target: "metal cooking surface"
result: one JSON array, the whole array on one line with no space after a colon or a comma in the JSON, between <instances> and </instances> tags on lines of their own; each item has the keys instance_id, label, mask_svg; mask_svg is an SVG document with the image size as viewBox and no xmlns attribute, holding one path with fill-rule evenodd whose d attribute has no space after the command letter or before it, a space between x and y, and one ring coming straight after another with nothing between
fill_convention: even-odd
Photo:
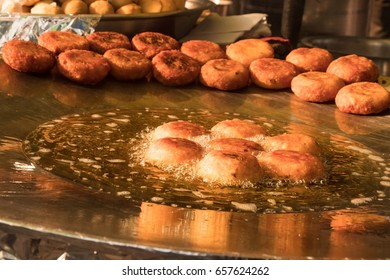
<instances>
[{"instance_id":1,"label":"metal cooking surface","mask_svg":"<svg viewBox=\"0 0 390 280\"><path fill-rule=\"evenodd\" d=\"M14 72L0 61L0 223L34 230L43 236L50 235L69 237L115 246L142 249L158 254L162 252L210 257L217 256L252 258L354 258L390 258L390 203L389 198L390 176L389 160L390 116L388 111L378 116L357 116L342 114L331 104L315 104L302 102L289 92L265 91L253 86L237 93L224 93L195 85L183 88L168 88L153 82L123 83L108 79L96 87L82 87L55 75L35 76ZM47 170L48 162L34 160L34 153L29 155L25 139L39 139L45 131L44 124L54 124L66 116L75 121L83 121L94 114L102 114L114 112L128 116L133 127L127 131L131 137L152 123L156 126L167 119L168 115L189 116L191 112L207 112L212 118L198 118L208 126L215 121L232 117L248 118L273 124L269 132L298 131L318 137L324 147L336 148L328 154L337 156L337 175L330 179L327 185L292 188L282 187L283 191L294 191L295 201L291 196L286 208L273 208L262 203L265 199L258 190L250 191L259 196L258 212L245 212L226 203L217 210L212 207L206 209L195 203L191 192L189 201L180 201L172 205L171 197L181 197L183 193L168 194L166 203L144 199L135 191L133 198L114 194L101 186L115 188L93 176L77 182L64 168L62 174L54 170ZM312 198L310 207L303 207L299 199L317 191L329 191L328 209L322 203L325 196ZM136 184L128 183L118 188L130 188L131 193ZM160 190L153 190L150 197L161 197ZM63 131L69 131L68 122L64 120ZM145 183L147 193L153 189ZM144 119L136 120L141 111ZM244 194L242 201L250 201ZM128 122L117 122L125 127ZM277 206L286 205L278 201ZM275 213L264 213L271 209ZM163 189L169 189L168 183Z\"/></svg>"}]
</instances>

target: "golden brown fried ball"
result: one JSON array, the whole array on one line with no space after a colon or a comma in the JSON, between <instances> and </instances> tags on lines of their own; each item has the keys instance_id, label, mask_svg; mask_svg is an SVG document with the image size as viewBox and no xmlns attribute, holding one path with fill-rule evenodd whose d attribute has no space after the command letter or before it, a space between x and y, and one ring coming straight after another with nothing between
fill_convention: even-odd
<instances>
[{"instance_id":1,"label":"golden brown fried ball","mask_svg":"<svg viewBox=\"0 0 390 280\"><path fill-rule=\"evenodd\" d=\"M250 82L250 74L248 68L241 63L240 62L228 59L213 59L204 64L201 68L199 79L202 84L207 87L214 88L225 91L232 91L242 89L248 86Z\"/></svg>"},{"instance_id":2,"label":"golden brown fried ball","mask_svg":"<svg viewBox=\"0 0 390 280\"><path fill-rule=\"evenodd\" d=\"M53 52L53 53L57 55L62 52L66 50L76 49L89 50L89 43L87 39L83 36L79 35L75 33L62 31L48 31L41 34L38 38L38 44Z\"/></svg>"},{"instance_id":3,"label":"golden brown fried ball","mask_svg":"<svg viewBox=\"0 0 390 280\"><path fill-rule=\"evenodd\" d=\"M2 51L2 57L5 63L13 69L21 72L30 73L34 73L38 74L48 72L54 67L56 62L54 54L45 48L37 44L30 41L16 40L17 39L6 42L3 46Z\"/></svg>"},{"instance_id":4,"label":"golden brown fried ball","mask_svg":"<svg viewBox=\"0 0 390 280\"><path fill-rule=\"evenodd\" d=\"M108 74L110 70L110 65L106 58L101 55L91 51L85 50L80 50L74 49L72 50L68 50L59 54L58 59L57 66L60 73L64 76L71 80L84 85L94 85L102 81Z\"/></svg>"},{"instance_id":5,"label":"golden brown fried ball","mask_svg":"<svg viewBox=\"0 0 390 280\"><path fill-rule=\"evenodd\" d=\"M106 1L98 0L100 1L95 1L90 4L89 7L89 13L92 14L106 15L107 14L114 14L115 12L113 7L110 2Z\"/></svg>"},{"instance_id":6,"label":"golden brown fried ball","mask_svg":"<svg viewBox=\"0 0 390 280\"><path fill-rule=\"evenodd\" d=\"M349 55L343 56L336 59L330 63L326 71L327 72L335 75L342 79L347 84L358 82L374 82L378 79L379 73L378 67L372 60L367 58L363 56L360 56L353 54Z\"/></svg>"},{"instance_id":7,"label":"golden brown fried ball","mask_svg":"<svg viewBox=\"0 0 390 280\"><path fill-rule=\"evenodd\" d=\"M286 134L275 135L277 136L268 137L263 141L262 141L261 145L267 153L268 152L278 150L290 150L299 152L308 153L315 155L320 155L321 151L319 146L315 139L311 136L299 133L284 133Z\"/></svg>"},{"instance_id":8,"label":"golden brown fried ball","mask_svg":"<svg viewBox=\"0 0 390 280\"><path fill-rule=\"evenodd\" d=\"M84 14L88 14L89 11L88 6L84 1L80 0L68 0L62 4L62 8L64 13L70 15Z\"/></svg>"},{"instance_id":9,"label":"golden brown fried ball","mask_svg":"<svg viewBox=\"0 0 390 280\"><path fill-rule=\"evenodd\" d=\"M190 139L200 136L209 134L209 132L206 128L201 125L187 121L178 120L180 121L174 121L163 124L159 126L153 131L152 135L152 139L157 139L167 137L174 137Z\"/></svg>"},{"instance_id":10,"label":"golden brown fried ball","mask_svg":"<svg viewBox=\"0 0 390 280\"><path fill-rule=\"evenodd\" d=\"M333 56L328 50L320 48L308 48L302 47L292 50L286 57L286 61L293 63L297 67L300 72L316 71L321 72L325 72L330 63L333 61Z\"/></svg>"},{"instance_id":11,"label":"golden brown fried ball","mask_svg":"<svg viewBox=\"0 0 390 280\"><path fill-rule=\"evenodd\" d=\"M266 173L270 177L278 179L303 180L313 180L323 178L325 175L325 169L321 160L316 156L311 154L288 150L277 150L270 152L261 154L257 157L261 167Z\"/></svg>"},{"instance_id":12,"label":"golden brown fried ball","mask_svg":"<svg viewBox=\"0 0 390 280\"><path fill-rule=\"evenodd\" d=\"M376 83L370 82L358 82L346 86L341 89L338 93L335 100L337 106L339 110L345 113L349 113L362 115L377 114L389 108L390 106L390 93L382 86Z\"/></svg>"},{"instance_id":13,"label":"golden brown fried ball","mask_svg":"<svg viewBox=\"0 0 390 280\"><path fill-rule=\"evenodd\" d=\"M158 32L142 32L137 34L132 38L131 42L134 49L139 51L144 54L149 58L153 57L161 51L166 50L177 50L181 47L178 41L172 37Z\"/></svg>"},{"instance_id":14,"label":"golden brown fried ball","mask_svg":"<svg viewBox=\"0 0 390 280\"><path fill-rule=\"evenodd\" d=\"M31 7L30 12L32 14L62 14L63 12L62 8L54 2L46 1L40 1L35 4L35 5Z\"/></svg>"},{"instance_id":15,"label":"golden brown fried ball","mask_svg":"<svg viewBox=\"0 0 390 280\"><path fill-rule=\"evenodd\" d=\"M194 59L182 53L178 50L165 50L160 52L152 58L152 63L153 77L157 80L164 85L171 86L182 86L187 85L195 81L198 77L200 70L200 64Z\"/></svg>"},{"instance_id":16,"label":"golden brown fried ball","mask_svg":"<svg viewBox=\"0 0 390 280\"><path fill-rule=\"evenodd\" d=\"M343 80L336 76L332 74L325 72L316 72L305 72L298 75L292 79L291 85L291 89L293 93L301 99L306 101L313 102L326 102L334 100L338 92L345 84Z\"/></svg>"},{"instance_id":17,"label":"golden brown fried ball","mask_svg":"<svg viewBox=\"0 0 390 280\"><path fill-rule=\"evenodd\" d=\"M90 50L94 51L100 54L104 54L108 50L112 49L119 48L131 49L131 44L129 38L124 34L112 31L99 31L101 32L96 32L89 34L85 36L89 43Z\"/></svg>"},{"instance_id":18,"label":"golden brown fried ball","mask_svg":"<svg viewBox=\"0 0 390 280\"><path fill-rule=\"evenodd\" d=\"M142 11L140 6L134 3L130 4L128 4L121 7L116 10L116 14L128 14L126 15L133 14L140 14Z\"/></svg>"},{"instance_id":19,"label":"golden brown fried ball","mask_svg":"<svg viewBox=\"0 0 390 280\"><path fill-rule=\"evenodd\" d=\"M166 167L175 166L183 164L189 164L193 163L198 160L202 157L202 147L198 144L190 140L182 138L169 137L165 137L152 142L148 148L145 157L145 161L155 165L159 167Z\"/></svg>"},{"instance_id":20,"label":"golden brown fried ball","mask_svg":"<svg viewBox=\"0 0 390 280\"><path fill-rule=\"evenodd\" d=\"M213 59L226 58L226 54L220 45L211 41L205 40L190 40L182 43L180 51L185 54L197 60L200 64L204 64L208 61Z\"/></svg>"},{"instance_id":21,"label":"golden brown fried ball","mask_svg":"<svg viewBox=\"0 0 390 280\"><path fill-rule=\"evenodd\" d=\"M245 152L233 152L221 150L212 150L201 159L198 164L198 175L203 178L206 182L217 183L223 185L240 185L246 182L256 183L262 178L262 172L260 166L255 156Z\"/></svg>"},{"instance_id":22,"label":"golden brown fried ball","mask_svg":"<svg viewBox=\"0 0 390 280\"><path fill-rule=\"evenodd\" d=\"M111 49L105 52L104 56L110 64L110 73L115 79L124 81L129 80L135 80L144 78L151 73L152 66L151 61L139 52L122 48L118 48L114 49Z\"/></svg>"},{"instance_id":23,"label":"golden brown fried ball","mask_svg":"<svg viewBox=\"0 0 390 280\"><path fill-rule=\"evenodd\" d=\"M140 0L139 4L141 5L142 11L144 13L152 13L169 12L174 11L177 9L176 5L175 0Z\"/></svg>"},{"instance_id":24,"label":"golden brown fried ball","mask_svg":"<svg viewBox=\"0 0 390 280\"><path fill-rule=\"evenodd\" d=\"M255 60L250 64L249 69L251 78L253 82L258 86L263 88L272 89L279 89L290 88L292 79L299 74L299 72L295 65L287 61L274 58L260 58Z\"/></svg>"},{"instance_id":25,"label":"golden brown fried ball","mask_svg":"<svg viewBox=\"0 0 390 280\"><path fill-rule=\"evenodd\" d=\"M259 58L270 58L274 57L274 50L270 44L260 39L245 39L237 41L231 44L226 47L226 51L227 57L231 59L239 62L243 64L244 66L249 67L250 63L255 60Z\"/></svg>"},{"instance_id":26,"label":"golden brown fried ball","mask_svg":"<svg viewBox=\"0 0 390 280\"><path fill-rule=\"evenodd\" d=\"M238 119L231 119L229 120L224 120L218 123L211 128L212 133L219 137L232 138L246 138L257 137L265 135L265 129L261 126L257 124L250 121Z\"/></svg>"}]
</instances>

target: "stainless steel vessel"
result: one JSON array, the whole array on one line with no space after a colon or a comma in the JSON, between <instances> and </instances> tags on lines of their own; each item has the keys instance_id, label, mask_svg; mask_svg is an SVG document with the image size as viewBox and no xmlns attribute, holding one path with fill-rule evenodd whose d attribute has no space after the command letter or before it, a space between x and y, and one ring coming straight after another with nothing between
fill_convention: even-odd
<instances>
[{"instance_id":1,"label":"stainless steel vessel","mask_svg":"<svg viewBox=\"0 0 390 280\"><path fill-rule=\"evenodd\" d=\"M369 31L369 24L371 13L370 7L372 0L347 0L343 1L333 0L306 0L305 9L302 21L302 29L301 31L302 37L313 35L333 35L356 36L367 36Z\"/></svg>"},{"instance_id":2,"label":"stainless steel vessel","mask_svg":"<svg viewBox=\"0 0 390 280\"><path fill-rule=\"evenodd\" d=\"M213 2L206 0L186 0L186 10L153 14L116 15L103 15L96 29L98 31L116 31L131 36L144 31L151 31L160 32L174 37L178 39L189 33L196 23L203 11L214 7L215 6Z\"/></svg>"}]
</instances>

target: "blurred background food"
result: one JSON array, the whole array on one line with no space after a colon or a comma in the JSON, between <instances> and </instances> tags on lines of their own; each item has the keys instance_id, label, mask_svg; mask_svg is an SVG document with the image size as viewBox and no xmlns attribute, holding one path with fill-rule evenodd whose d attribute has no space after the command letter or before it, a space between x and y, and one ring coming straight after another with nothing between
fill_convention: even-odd
<instances>
[{"instance_id":1,"label":"blurred background food","mask_svg":"<svg viewBox=\"0 0 390 280\"><path fill-rule=\"evenodd\" d=\"M70 30L78 34L88 34L95 31L114 31L125 34L130 37L145 31L153 31L172 36L178 39L189 33L201 18L203 19L203 13L210 10L214 5L212 1L204 0L98 0L52 0L30 1L20 0L15 1L5 0L0 0L0 47L7 41L15 38L34 41L38 35L48 30Z\"/></svg>"},{"instance_id":2,"label":"blurred background food","mask_svg":"<svg viewBox=\"0 0 390 280\"><path fill-rule=\"evenodd\" d=\"M171 12L185 9L185 4L186 0L16 0L2 0L0 2L1 8L1 12L6 13L20 13L43 14L66 14L70 15L85 14L98 14L102 15L109 14L128 14L151 13Z\"/></svg>"}]
</instances>

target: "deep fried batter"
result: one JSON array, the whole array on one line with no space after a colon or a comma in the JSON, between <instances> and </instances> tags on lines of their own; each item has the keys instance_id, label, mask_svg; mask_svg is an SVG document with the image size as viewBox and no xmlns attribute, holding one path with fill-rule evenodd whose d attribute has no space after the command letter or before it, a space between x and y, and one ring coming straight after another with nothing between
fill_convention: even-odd
<instances>
[{"instance_id":1,"label":"deep fried batter","mask_svg":"<svg viewBox=\"0 0 390 280\"><path fill-rule=\"evenodd\" d=\"M47 72L51 70L55 65L55 58L54 54L45 48L38 45L30 41L16 40L10 40L3 45L2 52L3 61L13 69L21 72L30 73L34 73L38 74Z\"/></svg>"},{"instance_id":2,"label":"deep fried batter","mask_svg":"<svg viewBox=\"0 0 390 280\"><path fill-rule=\"evenodd\" d=\"M172 37L161 33L155 32L143 32L137 34L132 38L131 42L134 49L139 51L144 54L149 58L153 57L161 51L166 50L177 50L181 47L178 41Z\"/></svg>"},{"instance_id":3,"label":"deep fried batter","mask_svg":"<svg viewBox=\"0 0 390 280\"><path fill-rule=\"evenodd\" d=\"M171 86L183 86L191 83L195 81L198 77L200 70L200 64L194 59L182 53L178 50L166 50L162 51L153 57L152 62L153 74L154 78L164 85Z\"/></svg>"},{"instance_id":4,"label":"deep fried batter","mask_svg":"<svg viewBox=\"0 0 390 280\"><path fill-rule=\"evenodd\" d=\"M86 85L94 85L98 83L104 79L108 74L110 70L110 66L108 60L101 55L91 51L85 50L78 50L74 49L63 52L58 56L58 61L57 65L60 73L69 79L78 83Z\"/></svg>"},{"instance_id":5,"label":"deep fried batter","mask_svg":"<svg viewBox=\"0 0 390 280\"><path fill-rule=\"evenodd\" d=\"M151 61L144 56L144 55L137 51L130 50L122 48L117 48L115 49L111 49L106 51L103 56L109 61L111 67L110 74L118 80L126 81L127 80L134 80L141 79L145 77L151 73L152 66Z\"/></svg>"},{"instance_id":6,"label":"deep fried batter","mask_svg":"<svg viewBox=\"0 0 390 280\"><path fill-rule=\"evenodd\" d=\"M41 34L38 38L38 44L53 52L56 56L57 55L64 51L74 49L89 50L89 43L87 39L83 36L79 35L75 33L62 31L48 31Z\"/></svg>"},{"instance_id":7,"label":"deep fried batter","mask_svg":"<svg viewBox=\"0 0 390 280\"><path fill-rule=\"evenodd\" d=\"M125 35L121 33L110 31L103 31L99 32L95 32L91 34L86 35L86 39L88 40L91 50L101 54L103 54L108 50L116 48L120 48L131 49L131 44L129 38Z\"/></svg>"}]
</instances>

